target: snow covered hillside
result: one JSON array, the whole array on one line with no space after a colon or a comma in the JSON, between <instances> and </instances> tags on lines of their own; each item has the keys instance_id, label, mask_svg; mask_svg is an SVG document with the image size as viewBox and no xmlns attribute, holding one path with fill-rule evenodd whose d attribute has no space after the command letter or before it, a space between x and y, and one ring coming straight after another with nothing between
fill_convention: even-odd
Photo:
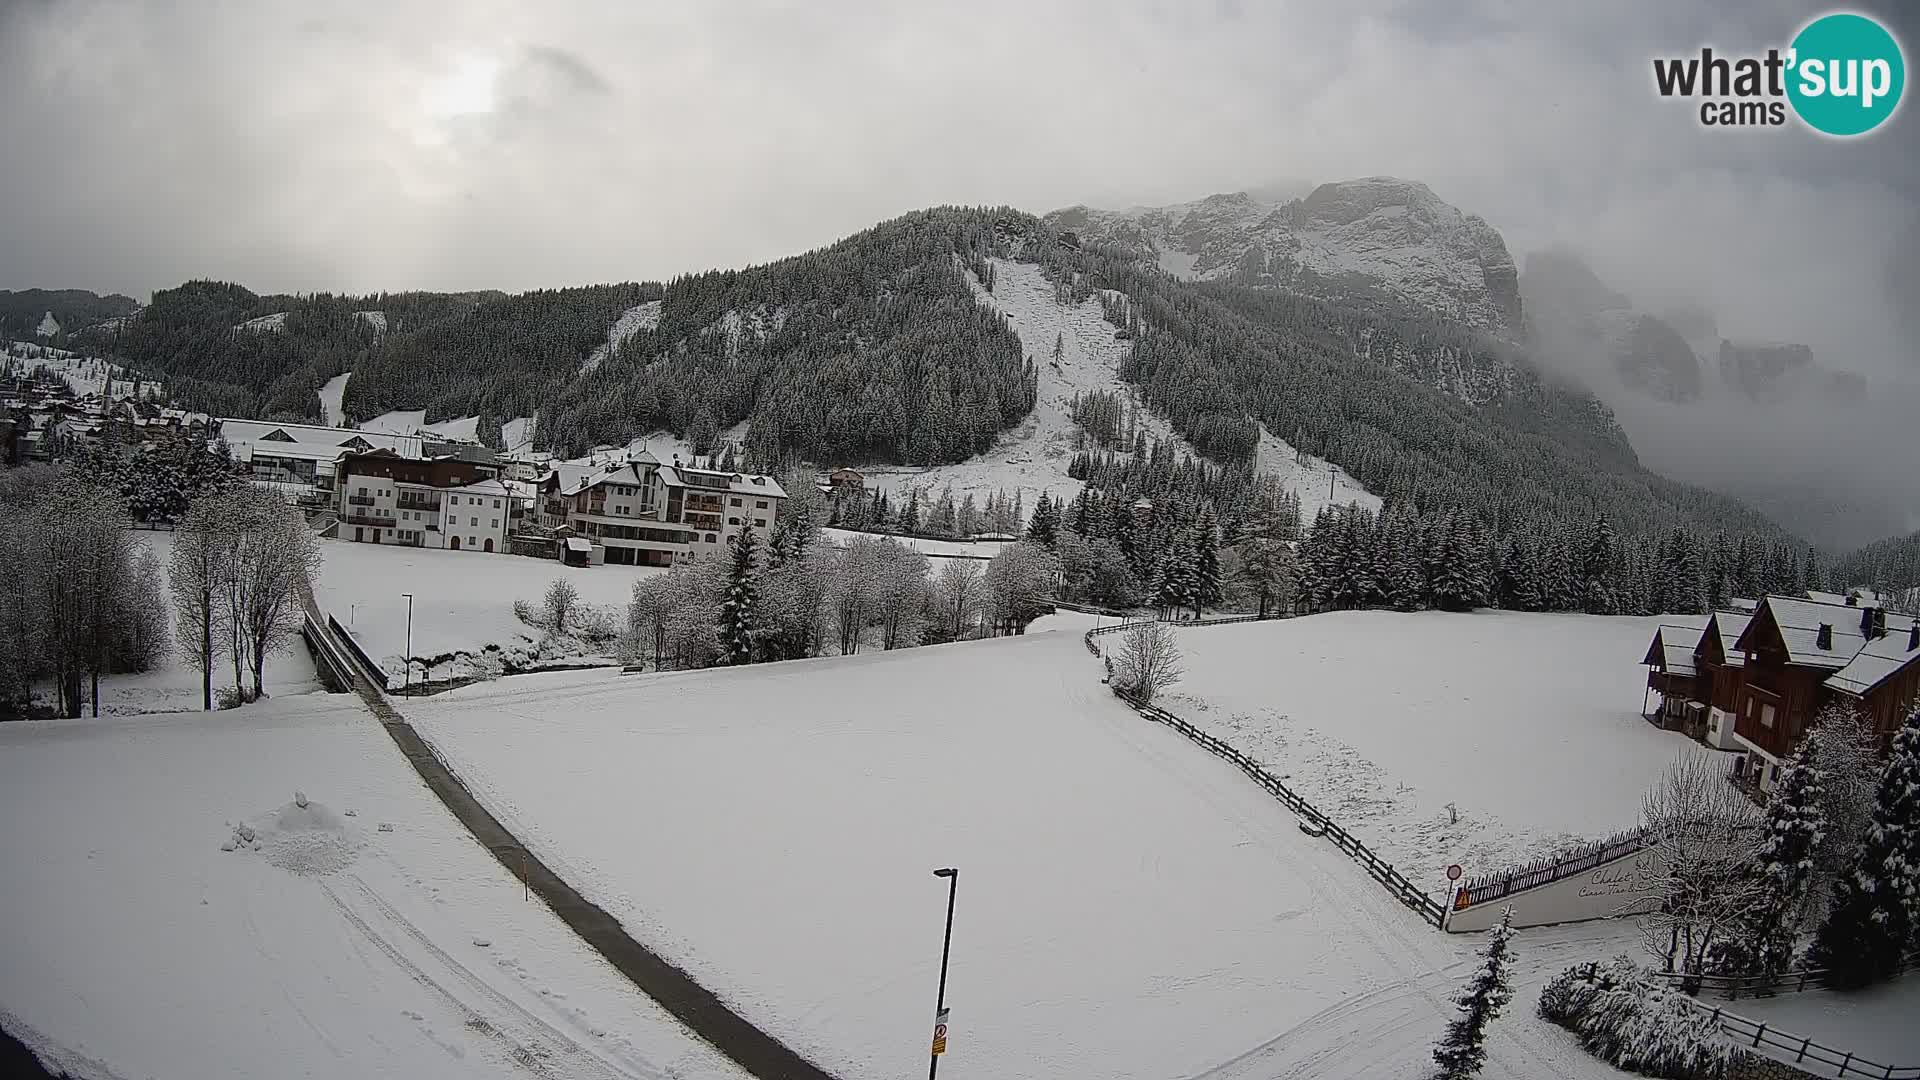
<instances>
[{"instance_id":1,"label":"snow covered hillside","mask_svg":"<svg viewBox=\"0 0 1920 1080\"><path fill-rule=\"evenodd\" d=\"M659 299L642 303L626 310L609 329L605 344L597 347L583 363L580 373L584 374L593 370L609 355L639 331L657 328L663 304Z\"/></svg>"},{"instance_id":2,"label":"snow covered hillside","mask_svg":"<svg viewBox=\"0 0 1920 1080\"><path fill-rule=\"evenodd\" d=\"M1384 503L1381 498L1369 492L1343 469L1311 454L1304 454L1261 424L1259 442L1256 448L1256 472L1276 475L1283 487L1299 495L1301 528L1310 527L1319 511L1328 506L1358 504L1377 515Z\"/></svg>"},{"instance_id":3,"label":"snow covered hillside","mask_svg":"<svg viewBox=\"0 0 1920 1080\"><path fill-rule=\"evenodd\" d=\"M1116 328L1106 320L1098 298L1090 298L1075 306L1055 301L1053 288L1036 264L994 258L995 290L990 294L969 274L978 301L1003 314L1038 370L1038 393L1034 409L1019 426L1004 434L991 451L962 463L924 468L872 467L863 469L869 483L903 491L911 485L937 494L950 484L957 500L972 492L980 502L995 490L1022 491L1029 508L1043 489L1056 499L1073 499L1084 485L1066 474L1076 448L1078 428L1069 411L1075 394L1116 390L1125 400L1134 397L1133 389L1117 377L1118 366L1131 346L1115 337ZM1137 414L1148 439L1174 444L1182 453L1193 451L1163 420L1142 405ZM1057 339L1064 353L1057 366L1052 355Z\"/></svg>"},{"instance_id":4,"label":"snow covered hillside","mask_svg":"<svg viewBox=\"0 0 1920 1080\"><path fill-rule=\"evenodd\" d=\"M234 329L256 332L278 332L283 330L288 312L278 312L246 320L235 325Z\"/></svg>"},{"instance_id":5,"label":"snow covered hillside","mask_svg":"<svg viewBox=\"0 0 1920 1080\"><path fill-rule=\"evenodd\" d=\"M349 696L308 695L207 715L0 724L0 1023L50 1062L89 1079L215 1080L302 1076L336 1080L399 1075L419 1080L543 1076L601 1080L736 1079L741 1075L597 957L494 861L425 790L373 717Z\"/></svg>"},{"instance_id":6,"label":"snow covered hillside","mask_svg":"<svg viewBox=\"0 0 1920 1080\"><path fill-rule=\"evenodd\" d=\"M460 442L478 442L478 416L472 416L453 419L430 424L425 422L425 410L393 410L358 425L358 429L376 433L400 435L422 435Z\"/></svg>"},{"instance_id":7,"label":"snow covered hillside","mask_svg":"<svg viewBox=\"0 0 1920 1080\"><path fill-rule=\"evenodd\" d=\"M25 373L46 369L60 377L77 396L98 395L115 399L132 398L136 382L125 368L101 359L88 357L74 352L28 342L12 342L6 347L0 367L9 362ZM147 380L142 383L142 397L158 397L161 387L157 380Z\"/></svg>"},{"instance_id":8,"label":"snow covered hillside","mask_svg":"<svg viewBox=\"0 0 1920 1080\"><path fill-rule=\"evenodd\" d=\"M576 673L478 685L406 705L409 714L491 809L584 893L757 1021L849 1080L909 1076L924 1063L947 895L933 868L960 868L950 984L951 1040L941 1075L966 1078L1416 1077L1475 943L1439 934L1394 902L1331 846L1300 834L1290 813L1228 766L1108 696L1077 634L1045 634L852 657L641 677ZM1608 1076L1563 1035L1521 1008L1495 1028L1487 1077Z\"/></svg>"},{"instance_id":9,"label":"snow covered hillside","mask_svg":"<svg viewBox=\"0 0 1920 1080\"><path fill-rule=\"evenodd\" d=\"M1445 896L1444 867L1458 861L1469 875L1497 870L1579 839L1598 838L1638 824L1644 791L1680 753L1710 753L1679 734L1656 729L1639 716L1646 676L1638 664L1655 627L1681 617L1635 618L1483 611L1470 613L1335 612L1300 619L1184 630L1180 636L1187 676L1160 704L1252 755L1433 895Z\"/></svg>"},{"instance_id":10,"label":"snow covered hillside","mask_svg":"<svg viewBox=\"0 0 1920 1080\"><path fill-rule=\"evenodd\" d=\"M572 641L544 642L542 633L515 618L512 605L518 598L538 607L550 583L560 577L573 583L585 603L608 610L617 623L623 623L633 582L661 570L627 566L569 567L557 561L501 554L328 541L321 546L325 564L314 593L323 610L341 621L388 673L391 686L404 683L408 605L404 593L412 592L413 681L484 677L555 664L614 663L612 656L584 652Z\"/></svg>"}]
</instances>

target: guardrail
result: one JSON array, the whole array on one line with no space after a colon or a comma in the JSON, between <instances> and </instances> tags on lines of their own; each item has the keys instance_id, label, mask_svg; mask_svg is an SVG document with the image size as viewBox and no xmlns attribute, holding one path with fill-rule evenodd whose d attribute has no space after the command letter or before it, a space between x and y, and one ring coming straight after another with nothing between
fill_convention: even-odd
<instances>
[{"instance_id":1,"label":"guardrail","mask_svg":"<svg viewBox=\"0 0 1920 1080\"><path fill-rule=\"evenodd\" d=\"M1713 1020L1721 1030L1747 1050L1770 1051L1761 1055L1777 1061L1796 1065L1815 1064L1836 1070L1839 1077L1857 1076L1882 1080L1920 1080L1920 1066L1890 1066L1868 1061L1851 1052L1825 1046L1808 1037L1774 1028L1765 1023L1696 1002L1693 1007L1709 1012Z\"/></svg>"},{"instance_id":2,"label":"guardrail","mask_svg":"<svg viewBox=\"0 0 1920 1080\"><path fill-rule=\"evenodd\" d=\"M1342 850L1398 900L1436 928L1443 926L1447 910L1356 838L1244 753L1187 721L1114 688L1114 695L1145 717L1168 726L1216 756L1230 762ZM1102 655L1094 637L1132 629L1152 620L1142 620L1087 631L1082 640L1093 655ZM1259 617L1235 618L1213 622L1250 621Z\"/></svg>"},{"instance_id":3,"label":"guardrail","mask_svg":"<svg viewBox=\"0 0 1920 1080\"><path fill-rule=\"evenodd\" d=\"M326 620L336 640L344 645L348 653L377 692L384 695L387 687L387 675L377 662L368 654L353 635L345 628L341 626L333 616L329 615Z\"/></svg>"},{"instance_id":4,"label":"guardrail","mask_svg":"<svg viewBox=\"0 0 1920 1080\"><path fill-rule=\"evenodd\" d=\"M1635 828L1601 840L1582 845L1569 852L1544 858L1502 871L1467 879L1459 890L1454 901L1456 910L1501 899L1510 895L1584 873L1644 848L1645 839L1643 830Z\"/></svg>"}]
</instances>

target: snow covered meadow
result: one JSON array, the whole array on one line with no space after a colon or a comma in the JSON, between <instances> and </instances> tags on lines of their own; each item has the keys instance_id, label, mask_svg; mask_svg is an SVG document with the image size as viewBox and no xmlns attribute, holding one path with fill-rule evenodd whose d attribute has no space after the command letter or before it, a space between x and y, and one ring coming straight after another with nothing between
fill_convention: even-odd
<instances>
[{"instance_id":1,"label":"snow covered meadow","mask_svg":"<svg viewBox=\"0 0 1920 1080\"><path fill-rule=\"evenodd\" d=\"M1025 637L735 669L649 675L570 672L482 684L407 703L405 710L482 800L570 882L753 1019L849 1080L909 1075L926 1060L946 891L930 871L946 864L961 868L949 990L952 1042L941 1072L950 1077L1417 1076L1475 942L1437 934L1368 881L1336 849L1301 834L1285 809L1235 771L1113 700L1076 633L1088 618L1056 616ZM1488 1077L1608 1076L1561 1033L1524 1014L1497 1030ZM1574 937L1610 950L1617 925Z\"/></svg>"},{"instance_id":2,"label":"snow covered meadow","mask_svg":"<svg viewBox=\"0 0 1920 1080\"><path fill-rule=\"evenodd\" d=\"M667 1076L732 1080L741 1074L632 987L523 890L428 794L371 715L351 696L315 694L278 698L236 711L0 725L0 969L0 1023L53 1064L94 1080L139 1077L181 1080L278 1076L459 1078L534 1075L646 1080Z\"/></svg>"},{"instance_id":3,"label":"snow covered meadow","mask_svg":"<svg viewBox=\"0 0 1920 1080\"><path fill-rule=\"evenodd\" d=\"M315 591L320 607L346 627L389 673L392 686L403 682L407 635L408 592L412 593L412 656L416 661L414 679L444 680L500 674L506 664L525 669L547 663L613 663L613 658L540 648L541 632L515 618L513 602L521 599L537 606L551 582L561 577L572 583L585 603L607 610L621 621L635 580L663 571L654 568L622 566L569 567L557 561L501 554L330 541L321 544L325 565Z\"/></svg>"},{"instance_id":4,"label":"snow covered meadow","mask_svg":"<svg viewBox=\"0 0 1920 1080\"><path fill-rule=\"evenodd\" d=\"M1469 613L1334 612L1301 619L1186 629L1179 636L1187 676L1160 704L1252 755L1435 896L1446 896L1445 867L1458 861L1470 876L1545 854L1576 840L1598 838L1638 824L1643 793L1677 755L1712 752L1676 733L1656 729L1640 717L1646 670L1637 665L1656 626L1675 617L1640 618L1482 611Z\"/></svg>"}]
</instances>

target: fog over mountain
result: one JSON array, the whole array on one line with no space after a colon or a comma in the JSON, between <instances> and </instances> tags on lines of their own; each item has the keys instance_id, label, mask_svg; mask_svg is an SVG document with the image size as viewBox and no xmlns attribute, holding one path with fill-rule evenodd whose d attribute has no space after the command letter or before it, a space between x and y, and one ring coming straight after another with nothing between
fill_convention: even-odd
<instances>
[{"instance_id":1,"label":"fog over mountain","mask_svg":"<svg viewBox=\"0 0 1920 1080\"><path fill-rule=\"evenodd\" d=\"M0 133L9 150L0 166L0 288L83 288L138 297L198 276L242 282L257 292L508 289L647 279L771 259L828 243L908 210L945 203L1029 208L1161 206L1237 190L1278 204L1325 182L1375 176L1406 177L1498 230L1518 265L1538 251L1574 251L1638 312L1709 311L1719 336L1805 344L1819 366L1873 378L1866 406L1807 398L1759 410L1708 394L1687 408L1599 386L1649 460L1682 476L1871 485L1908 399L1881 389L1920 374L1920 122L1911 103L1870 138L1842 142L1788 129L1705 131L1690 106L1654 95L1649 59L1698 49L1757 50L1782 43L1816 10L1789 0L1535 7L1488 0L1442 7L1392 0L1344 4L1022 4L640 5L393 2L333 5L25 0L0 6ZM1920 6L1883 0L1864 9L1920 43ZM1878 518L1908 528L1916 506L1910 481ZM1559 368L1600 383L1584 356L1553 356Z\"/></svg>"}]
</instances>

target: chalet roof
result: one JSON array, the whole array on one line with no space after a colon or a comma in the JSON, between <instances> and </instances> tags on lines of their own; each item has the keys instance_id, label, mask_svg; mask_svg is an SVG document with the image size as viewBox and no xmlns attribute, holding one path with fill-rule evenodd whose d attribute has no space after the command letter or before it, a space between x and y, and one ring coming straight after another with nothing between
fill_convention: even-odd
<instances>
[{"instance_id":1,"label":"chalet roof","mask_svg":"<svg viewBox=\"0 0 1920 1080\"><path fill-rule=\"evenodd\" d=\"M448 489L450 492L478 496L506 497L512 494L509 488L498 479L487 478L464 486Z\"/></svg>"},{"instance_id":2,"label":"chalet roof","mask_svg":"<svg viewBox=\"0 0 1920 1080\"><path fill-rule=\"evenodd\" d=\"M1844 593L1837 593L1809 590L1806 595L1807 599L1817 603L1855 607L1881 607L1880 598L1870 590L1860 589ZM1851 605L1848 599L1850 595L1854 598Z\"/></svg>"},{"instance_id":3,"label":"chalet roof","mask_svg":"<svg viewBox=\"0 0 1920 1080\"><path fill-rule=\"evenodd\" d=\"M716 470L699 469L683 466L660 466L659 473L664 481L671 486L700 488L708 490L727 490L736 494L751 495L761 498L786 498L787 494L778 482L770 476L753 474L723 473ZM689 474L724 481L723 487L714 487L688 481Z\"/></svg>"},{"instance_id":4,"label":"chalet roof","mask_svg":"<svg viewBox=\"0 0 1920 1080\"><path fill-rule=\"evenodd\" d=\"M1746 649L1749 638L1768 616L1777 628L1791 664L1837 670L1847 665L1866 643L1861 626L1861 608L1840 603L1826 603L1802 598L1768 595L1763 599L1761 608L1737 642L1739 648ZM1823 624L1831 628L1827 648L1820 647L1820 628Z\"/></svg>"},{"instance_id":5,"label":"chalet roof","mask_svg":"<svg viewBox=\"0 0 1920 1080\"><path fill-rule=\"evenodd\" d=\"M1735 645L1753 618L1751 613L1736 611L1716 611L1710 620L1709 626L1717 635L1724 665L1730 667L1743 667L1744 655Z\"/></svg>"},{"instance_id":6,"label":"chalet roof","mask_svg":"<svg viewBox=\"0 0 1920 1080\"><path fill-rule=\"evenodd\" d=\"M1913 647L1915 640L1915 620L1910 618L1903 621L1890 620L1885 634L1876 637L1861 648L1848 663L1824 682L1828 688L1855 696L1861 696L1910 665L1920 661L1920 647Z\"/></svg>"},{"instance_id":7,"label":"chalet roof","mask_svg":"<svg viewBox=\"0 0 1920 1080\"><path fill-rule=\"evenodd\" d=\"M1672 624L1662 624L1657 628L1643 664L1657 664L1668 674L1691 675L1696 674L1694 650L1702 635L1702 629Z\"/></svg>"},{"instance_id":8,"label":"chalet roof","mask_svg":"<svg viewBox=\"0 0 1920 1080\"><path fill-rule=\"evenodd\" d=\"M221 418L219 422L220 435L228 442L236 457L245 460L244 450L256 443L266 444L276 456L330 459L342 449L386 449L408 459L418 459L424 456L419 436L386 434L355 429L288 423L274 423L236 418ZM287 452L288 447L313 447L306 453ZM333 451L324 455L317 451Z\"/></svg>"}]
</instances>

